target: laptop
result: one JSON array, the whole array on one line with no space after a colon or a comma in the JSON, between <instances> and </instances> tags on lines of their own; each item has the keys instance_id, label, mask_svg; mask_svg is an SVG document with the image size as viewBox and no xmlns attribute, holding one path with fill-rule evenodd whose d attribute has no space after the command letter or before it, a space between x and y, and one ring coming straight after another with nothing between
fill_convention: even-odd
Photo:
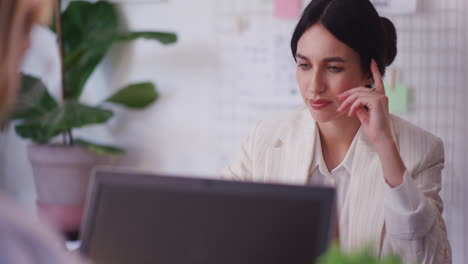
<instances>
[{"instance_id":1,"label":"laptop","mask_svg":"<svg viewBox=\"0 0 468 264\"><path fill-rule=\"evenodd\" d=\"M117 264L139 263L178 264L185 263L222 264L277 264L281 263L312 264L327 248L331 232L334 197L334 190L330 188L238 182L189 177L167 176L106 169L95 171L89 190L86 210L81 232L81 252L96 264L112 263Z\"/></svg>"}]
</instances>

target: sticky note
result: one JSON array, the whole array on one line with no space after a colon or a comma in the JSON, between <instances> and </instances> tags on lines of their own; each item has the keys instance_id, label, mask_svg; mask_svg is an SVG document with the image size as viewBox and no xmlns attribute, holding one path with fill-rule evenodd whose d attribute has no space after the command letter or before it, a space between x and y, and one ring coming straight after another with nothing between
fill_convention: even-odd
<instances>
[{"instance_id":1,"label":"sticky note","mask_svg":"<svg viewBox=\"0 0 468 264\"><path fill-rule=\"evenodd\" d=\"M386 94L389 100L389 112L395 114L404 113L408 112L409 98L409 88L405 85L401 83L396 83L393 89L390 84L385 84L386 90Z\"/></svg>"},{"instance_id":2,"label":"sticky note","mask_svg":"<svg viewBox=\"0 0 468 264\"><path fill-rule=\"evenodd\" d=\"M275 7L274 9L275 17L279 18L292 19L298 18L300 14L301 10L302 1L300 0L275 0Z\"/></svg>"}]
</instances>

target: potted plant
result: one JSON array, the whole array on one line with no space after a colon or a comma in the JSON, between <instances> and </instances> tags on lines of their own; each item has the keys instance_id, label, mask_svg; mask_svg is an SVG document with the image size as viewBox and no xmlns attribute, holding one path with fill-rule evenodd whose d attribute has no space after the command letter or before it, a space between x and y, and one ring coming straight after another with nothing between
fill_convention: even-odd
<instances>
[{"instance_id":1,"label":"potted plant","mask_svg":"<svg viewBox=\"0 0 468 264\"><path fill-rule=\"evenodd\" d=\"M160 41L163 45L177 42L176 34L168 32L122 32L119 28L119 18L115 4L104 1L92 3L84 1L72 1L62 13L60 1L56 1L54 22L51 28L55 31L60 50L62 83L62 97L60 102L50 95L45 85L39 78L23 74L22 82L16 106L11 117L15 125L15 130L18 135L33 142L28 148L28 155L32 165L37 194L38 213L64 232L73 232L79 229L87 186L92 167L96 165L99 155L113 155L125 153L123 149L113 146L98 144L77 138L73 134L74 129L97 124L104 124L112 118L115 113L103 105L88 105L80 102L80 97L89 78L114 43L130 41L141 38ZM152 104L159 97L155 86L151 81L127 85L113 95L103 100L103 103L115 104L133 109L142 109ZM61 139L61 143L56 143L57 139Z\"/></svg>"},{"instance_id":2,"label":"potted plant","mask_svg":"<svg viewBox=\"0 0 468 264\"><path fill-rule=\"evenodd\" d=\"M348 253L342 252L337 244L333 244L327 251L323 256L321 256L317 262L319 264L401 264L402 262L400 256L394 255L388 256L380 259L374 255L370 247Z\"/></svg>"}]
</instances>

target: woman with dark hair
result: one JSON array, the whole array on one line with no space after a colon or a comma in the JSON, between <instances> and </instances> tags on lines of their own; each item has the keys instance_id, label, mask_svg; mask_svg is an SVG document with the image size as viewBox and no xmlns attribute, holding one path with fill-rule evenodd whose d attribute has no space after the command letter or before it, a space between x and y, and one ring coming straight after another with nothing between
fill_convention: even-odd
<instances>
[{"instance_id":1,"label":"woman with dark hair","mask_svg":"<svg viewBox=\"0 0 468 264\"><path fill-rule=\"evenodd\" d=\"M297 64L297 80L306 108L273 120L259 122L243 145L239 158L222 172L222 177L226 179L293 184L316 184L335 187L337 191L338 225L338 240L343 250L350 250L373 245L378 256L394 253L401 254L405 263L451 263L451 250L447 238L445 224L442 217L443 203L439 195L441 187L441 171L444 165L443 141L428 132L390 114L382 78L386 67L392 63L396 55L396 31L392 23L379 15L369 0L313 0L306 8L296 27L291 40L291 49Z\"/></svg>"}]
</instances>

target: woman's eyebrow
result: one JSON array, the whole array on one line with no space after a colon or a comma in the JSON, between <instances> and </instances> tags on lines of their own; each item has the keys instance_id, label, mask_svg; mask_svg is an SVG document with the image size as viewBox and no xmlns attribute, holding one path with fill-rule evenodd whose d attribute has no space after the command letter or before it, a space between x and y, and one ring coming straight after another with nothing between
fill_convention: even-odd
<instances>
[{"instance_id":1,"label":"woman's eyebrow","mask_svg":"<svg viewBox=\"0 0 468 264\"><path fill-rule=\"evenodd\" d=\"M299 58L305 60L310 61L309 58L299 53L296 53L296 56L294 57Z\"/></svg>"},{"instance_id":2,"label":"woman's eyebrow","mask_svg":"<svg viewBox=\"0 0 468 264\"><path fill-rule=\"evenodd\" d=\"M328 57L323 59L322 61L327 63L332 62L339 62L343 63L347 62L342 58L337 56L335 57ZM296 58L299 58L308 61L310 61L310 59L306 56L299 53L296 53Z\"/></svg>"},{"instance_id":3,"label":"woman's eyebrow","mask_svg":"<svg viewBox=\"0 0 468 264\"><path fill-rule=\"evenodd\" d=\"M339 57L327 57L329 58L325 58L324 57L323 62L328 62L326 63L333 62L340 62L344 63L346 62L343 58Z\"/></svg>"}]
</instances>

